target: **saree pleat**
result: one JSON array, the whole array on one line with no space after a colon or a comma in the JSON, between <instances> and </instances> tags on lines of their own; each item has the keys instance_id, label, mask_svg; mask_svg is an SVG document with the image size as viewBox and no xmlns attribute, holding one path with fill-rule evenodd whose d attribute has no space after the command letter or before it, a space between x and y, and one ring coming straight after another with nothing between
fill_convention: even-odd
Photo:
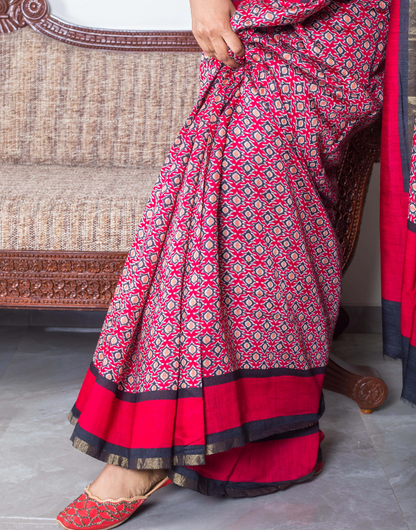
<instances>
[{"instance_id":1,"label":"saree pleat","mask_svg":"<svg viewBox=\"0 0 416 530\"><path fill-rule=\"evenodd\" d=\"M247 50L235 72L215 59L202 56L199 99L169 153L148 203L106 317L92 363L70 417L75 426L72 441L77 448L101 460L132 468L166 468L175 483L209 494L240 496L267 493L310 478L320 458L320 433L318 423L324 409L322 386L341 293L341 251L332 223L337 191L330 169L338 164L351 134L376 119L382 104L383 63L389 8L385 0L357 1L309 0L301 3L281 1L242 2L230 21Z\"/></svg>"}]
</instances>

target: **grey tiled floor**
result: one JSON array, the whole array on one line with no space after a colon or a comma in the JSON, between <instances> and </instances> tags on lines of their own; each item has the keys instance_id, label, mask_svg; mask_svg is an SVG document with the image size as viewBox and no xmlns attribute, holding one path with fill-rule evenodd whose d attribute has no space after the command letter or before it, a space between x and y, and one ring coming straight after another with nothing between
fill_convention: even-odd
<instances>
[{"instance_id":1,"label":"grey tiled floor","mask_svg":"<svg viewBox=\"0 0 416 530\"><path fill-rule=\"evenodd\" d=\"M326 436L323 445L325 471L311 482L295 486L279 493L250 499L209 498L173 485L155 494L135 517L121 527L127 530L351 530L416 530L416 410L400 402L401 368L399 363L383 359L381 353L381 339L379 335L345 334L333 344L333 350L338 356L359 364L370 364L378 369L389 386L390 394L386 403L373 415L362 415L354 403L341 395L325 392L326 411L320 425ZM54 520L57 512L73 500L101 469L103 464L73 449L69 441L72 428L66 420L67 413L72 406L90 361L98 337L97 333L76 333L36 328L0 327L0 530L40 530L58 527Z\"/></svg>"}]
</instances>

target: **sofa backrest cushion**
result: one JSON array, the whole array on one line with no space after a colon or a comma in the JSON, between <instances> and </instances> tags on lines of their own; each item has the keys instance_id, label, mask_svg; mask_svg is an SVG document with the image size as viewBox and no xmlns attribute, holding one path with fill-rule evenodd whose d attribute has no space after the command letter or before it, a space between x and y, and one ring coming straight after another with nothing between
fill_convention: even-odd
<instances>
[{"instance_id":1,"label":"sofa backrest cushion","mask_svg":"<svg viewBox=\"0 0 416 530\"><path fill-rule=\"evenodd\" d=\"M197 97L201 53L142 52L132 53L91 50L65 44L36 33L31 28L24 28L13 33L0 36L0 162L18 164L43 164L134 168L139 166L160 167Z\"/></svg>"}]
</instances>

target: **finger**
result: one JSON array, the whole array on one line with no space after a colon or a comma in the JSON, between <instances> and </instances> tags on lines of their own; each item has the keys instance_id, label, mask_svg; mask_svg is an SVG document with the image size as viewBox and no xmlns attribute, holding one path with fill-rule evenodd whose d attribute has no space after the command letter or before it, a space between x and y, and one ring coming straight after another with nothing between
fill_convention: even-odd
<instances>
[{"instance_id":1,"label":"finger","mask_svg":"<svg viewBox=\"0 0 416 530\"><path fill-rule=\"evenodd\" d=\"M209 40L203 39L201 41L202 46L201 47L204 53L209 57L215 58L216 57L215 52L215 50L212 44Z\"/></svg>"},{"instance_id":2,"label":"finger","mask_svg":"<svg viewBox=\"0 0 416 530\"><path fill-rule=\"evenodd\" d=\"M227 46L225 42L221 37L216 37L218 38L213 38L211 42L214 47L215 53L216 58L228 66L236 69L240 66L235 60L231 58L228 52Z\"/></svg>"},{"instance_id":3,"label":"finger","mask_svg":"<svg viewBox=\"0 0 416 530\"><path fill-rule=\"evenodd\" d=\"M222 37L228 46L237 56L242 57L245 55L245 49L243 43L234 31L230 30L230 31L224 34L222 34Z\"/></svg>"},{"instance_id":4,"label":"finger","mask_svg":"<svg viewBox=\"0 0 416 530\"><path fill-rule=\"evenodd\" d=\"M198 43L198 44L202 50L205 54L206 55L210 57L215 57L215 51L213 46L211 42L208 40L194 33L194 36Z\"/></svg>"}]
</instances>

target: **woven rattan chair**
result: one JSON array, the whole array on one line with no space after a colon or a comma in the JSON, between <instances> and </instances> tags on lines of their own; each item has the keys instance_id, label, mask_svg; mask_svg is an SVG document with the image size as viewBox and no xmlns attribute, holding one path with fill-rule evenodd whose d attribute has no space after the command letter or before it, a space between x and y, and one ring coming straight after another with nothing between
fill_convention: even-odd
<instances>
[{"instance_id":1,"label":"woven rattan chair","mask_svg":"<svg viewBox=\"0 0 416 530\"><path fill-rule=\"evenodd\" d=\"M78 27L63 23L49 13L46 0L0 0L0 267L0 307L102 310L107 308L145 205L165 157L197 95L200 51L190 32L111 32ZM379 154L380 122L356 134L350 143L337 172L339 195L336 216L336 227L344 252L344 272L351 260L357 241L366 192L373 164ZM325 388L342 393L355 400L363 411L371 411L383 402L387 394L387 387L375 371L367 367L353 367L332 357L325 380ZM337 328L339 333L345 326L345 314L341 313Z\"/></svg>"}]
</instances>

